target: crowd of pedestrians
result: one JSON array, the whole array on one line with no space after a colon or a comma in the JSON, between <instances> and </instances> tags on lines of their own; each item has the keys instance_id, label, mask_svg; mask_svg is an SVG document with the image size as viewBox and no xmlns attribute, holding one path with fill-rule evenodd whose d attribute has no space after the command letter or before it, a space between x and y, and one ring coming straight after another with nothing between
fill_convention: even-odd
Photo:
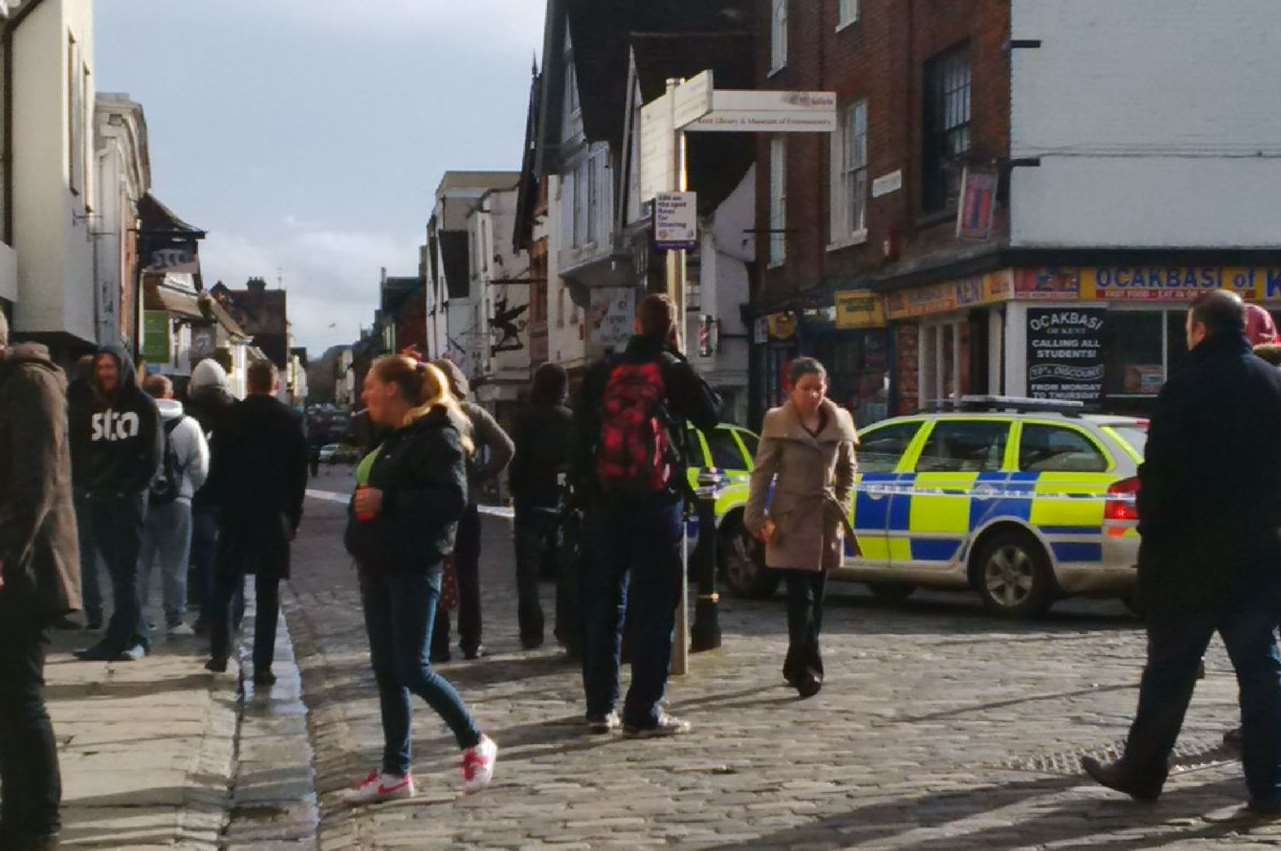
<instances>
[{"instance_id":1,"label":"crowd of pedestrians","mask_svg":"<svg viewBox=\"0 0 1281 851\"><path fill-rule=\"evenodd\" d=\"M363 385L365 454L358 466L344 542L356 566L384 735L382 761L353 790L353 801L369 802L414 796L411 734L414 697L422 698L449 727L460 750L464 792L491 782L498 752L455 688L432 666L451 657L450 605L457 603L459 649L469 661L483 656L478 494L507 471L515 508L513 549L520 642L528 650L543 645L545 625L538 584L549 564L559 581L555 637L581 666L587 729L646 739L687 733L691 724L664 711L681 582L691 427L715 429L722 401L676 348L677 309L666 296L650 295L638 306L635 335L621 351L589 367L571 406L568 375L559 366L541 365L511 436L470 395L466 376L453 364L408 352L375 360ZM75 655L86 661L136 661L149 653L153 629L144 619L152 569L160 570L167 635L209 631L211 671L226 670L248 575L255 579L258 612L253 654L253 681L271 685L280 582L290 574L291 544L300 526L311 455L301 416L277 400L277 368L264 360L247 368L247 399L233 399L224 369L210 359L196 366L183 405L168 378L150 375L140 387L129 354L110 346L79 362L70 387L43 346L11 346L0 314L0 683L0 745L4 847L38 847L59 832L56 744L41 690L49 625L82 608L90 628L103 624L102 575L110 579L113 605L100 641ZM1216 630L1223 637L1241 685L1241 748L1252 811L1281 816L1281 660L1275 635L1281 617L1281 444L1273 438L1281 415L1281 342L1270 316L1226 291L1198 297L1187 313L1188 366L1170 379L1157 400L1140 477L1140 593L1147 612L1148 658L1125 754L1112 765L1086 759L1083 767L1098 782L1143 800L1159 796L1203 653ZM826 578L848 543L858 435L850 414L827 399L828 375L819 361L800 357L789 364L787 399L765 416L743 521L764 544L766 565L786 576L788 643L781 674L803 700L821 691L825 677L820 643ZM619 694L625 627L633 677L625 699ZM188 572L201 613L194 630L187 622ZM566 545L572 517L580 518L581 546Z\"/></svg>"}]
</instances>

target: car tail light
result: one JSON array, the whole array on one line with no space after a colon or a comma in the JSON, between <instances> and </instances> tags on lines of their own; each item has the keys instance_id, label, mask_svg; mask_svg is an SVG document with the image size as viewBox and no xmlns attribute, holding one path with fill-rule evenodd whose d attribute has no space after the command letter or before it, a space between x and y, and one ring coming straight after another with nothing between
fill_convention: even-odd
<instances>
[{"instance_id":1,"label":"car tail light","mask_svg":"<svg viewBox=\"0 0 1281 851\"><path fill-rule=\"evenodd\" d=\"M1122 480L1115 483L1108 488L1105 506L1104 516L1105 520L1122 521L1135 521L1139 519L1136 502L1136 498L1140 488L1140 480L1136 477Z\"/></svg>"}]
</instances>

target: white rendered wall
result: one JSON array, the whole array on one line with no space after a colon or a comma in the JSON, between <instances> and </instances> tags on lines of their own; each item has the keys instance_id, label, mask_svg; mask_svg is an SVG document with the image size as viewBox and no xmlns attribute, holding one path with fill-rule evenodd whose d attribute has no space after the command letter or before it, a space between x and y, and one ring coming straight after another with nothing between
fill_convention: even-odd
<instances>
[{"instance_id":1,"label":"white rendered wall","mask_svg":"<svg viewBox=\"0 0 1281 851\"><path fill-rule=\"evenodd\" d=\"M1040 157L1040 168L1014 168L1011 181L1012 241L1016 246L1179 247L1275 247L1280 240L1276 211L1281 184L1281 85L1276 70L1281 51L1281 6L1274 0L1013 0L1011 38L1041 40L1041 47L1012 50L1012 158Z\"/></svg>"}]
</instances>

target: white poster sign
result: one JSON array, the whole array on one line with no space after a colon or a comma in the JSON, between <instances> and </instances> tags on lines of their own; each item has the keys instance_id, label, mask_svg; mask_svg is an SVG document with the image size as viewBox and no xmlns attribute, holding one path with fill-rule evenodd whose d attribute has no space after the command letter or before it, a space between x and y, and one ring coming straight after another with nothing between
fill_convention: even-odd
<instances>
[{"instance_id":1,"label":"white poster sign","mask_svg":"<svg viewBox=\"0 0 1281 851\"><path fill-rule=\"evenodd\" d=\"M672 193L661 193L655 197L655 212L654 223L656 247L660 250L692 250L697 247L697 194L692 192L674 192Z\"/></svg>"}]
</instances>

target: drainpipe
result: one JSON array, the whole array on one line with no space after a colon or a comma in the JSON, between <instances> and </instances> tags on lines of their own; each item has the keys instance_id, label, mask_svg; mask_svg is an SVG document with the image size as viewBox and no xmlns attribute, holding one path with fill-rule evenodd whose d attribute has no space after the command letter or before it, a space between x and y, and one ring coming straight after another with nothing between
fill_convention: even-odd
<instances>
[{"instance_id":1,"label":"drainpipe","mask_svg":"<svg viewBox=\"0 0 1281 851\"><path fill-rule=\"evenodd\" d=\"M3 151L2 155L3 179L3 241L12 247L14 241L13 184L14 121L13 116L13 38L16 30L30 13L41 4L44 0L27 0L4 25L0 38L0 48L3 52Z\"/></svg>"}]
</instances>

